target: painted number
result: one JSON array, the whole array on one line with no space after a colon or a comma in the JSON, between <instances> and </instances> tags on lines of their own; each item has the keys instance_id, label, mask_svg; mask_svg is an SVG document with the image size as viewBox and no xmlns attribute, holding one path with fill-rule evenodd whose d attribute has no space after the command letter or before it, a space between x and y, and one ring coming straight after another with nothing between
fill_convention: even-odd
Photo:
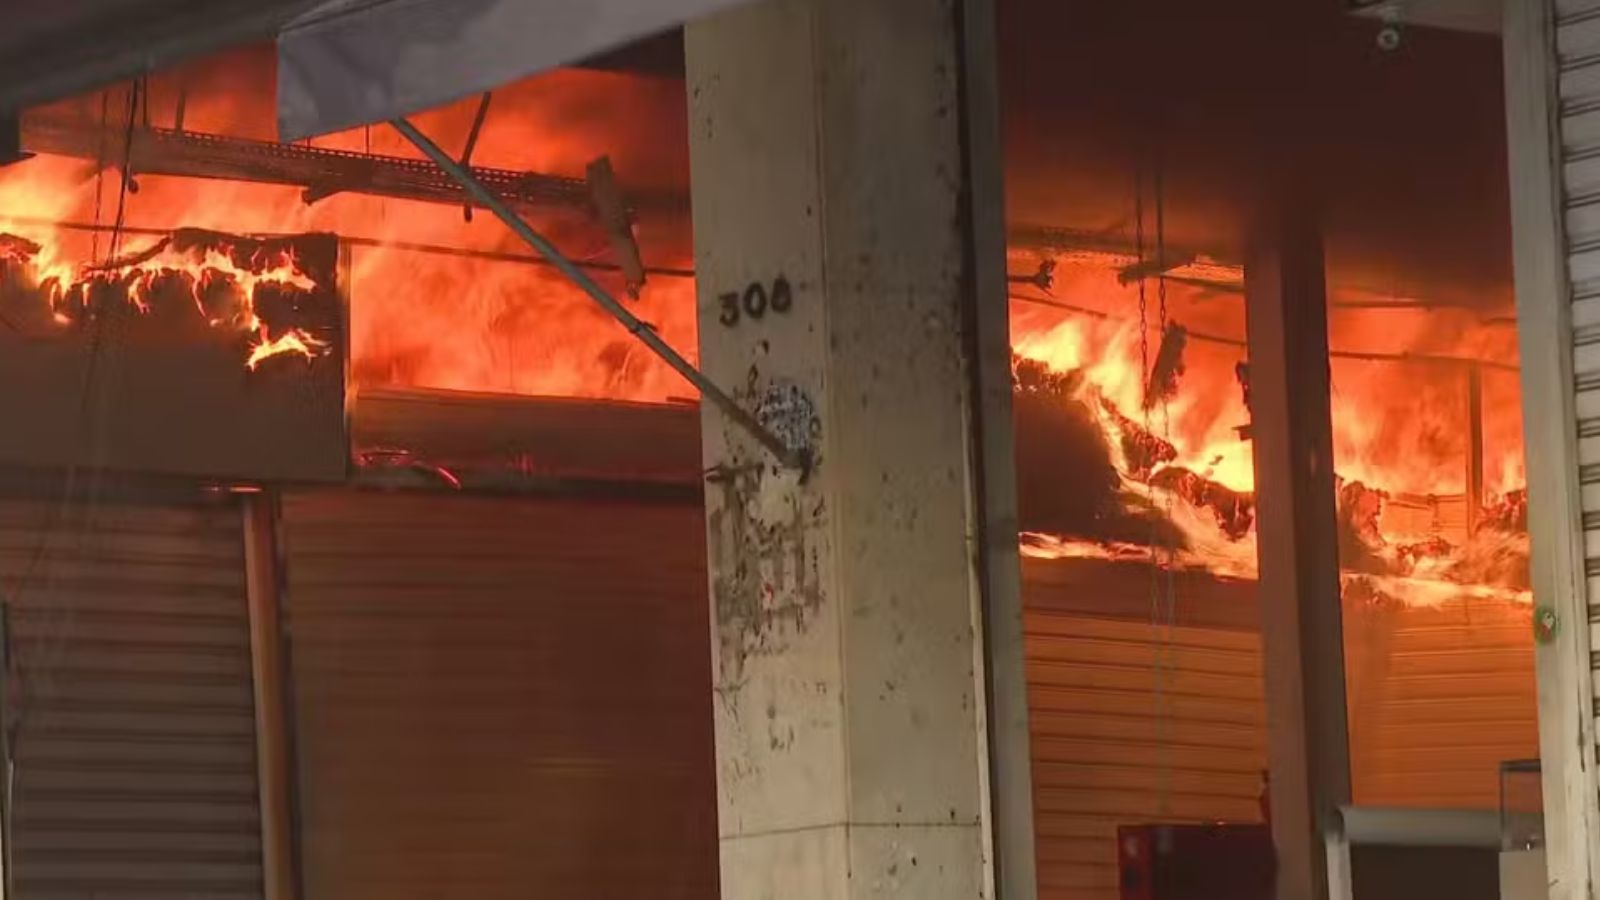
<instances>
[{"instance_id":1,"label":"painted number","mask_svg":"<svg viewBox=\"0 0 1600 900\"><path fill-rule=\"evenodd\" d=\"M734 327L744 318L760 321L769 311L779 314L786 314L793 306L792 287L785 277L779 276L774 282L770 290L762 282L752 282L741 292L728 292L719 295L719 322L725 327Z\"/></svg>"}]
</instances>

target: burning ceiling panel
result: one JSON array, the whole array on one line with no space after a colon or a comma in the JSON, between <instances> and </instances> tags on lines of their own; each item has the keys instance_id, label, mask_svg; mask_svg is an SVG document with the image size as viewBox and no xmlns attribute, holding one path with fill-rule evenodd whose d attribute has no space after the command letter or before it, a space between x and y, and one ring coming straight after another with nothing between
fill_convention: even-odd
<instances>
[{"instance_id":1,"label":"burning ceiling panel","mask_svg":"<svg viewBox=\"0 0 1600 900\"><path fill-rule=\"evenodd\" d=\"M241 52L155 76L135 92L125 86L25 112L23 146L39 155L0 170L0 227L50 247L59 228L100 226L125 205L118 197L118 175L131 171L124 216L130 231L164 233L189 226L241 233L334 232L350 250L350 372L354 389L406 388L664 401L692 393L689 386L553 268L538 263L495 217L464 212L459 191L388 128L361 130L289 146L270 141L270 55ZM563 71L496 91L471 159L543 232L620 295L627 287L607 232L594 221L584 167L602 154L612 159L650 277L630 307L676 347L692 356L696 340L687 215L672 198L685 197L680 175L687 168L681 85L611 73ZM418 125L450 147L463 146L481 104L475 99L416 117Z\"/></svg>"},{"instance_id":2,"label":"burning ceiling panel","mask_svg":"<svg viewBox=\"0 0 1600 900\"><path fill-rule=\"evenodd\" d=\"M131 471L248 480L335 480L344 477L348 458L345 421L345 312L340 290L338 240L326 235L254 238L194 229L141 237L121 250L109 244L103 262L69 263L69 241L46 243L0 233L0 385L0 418L13 425L0 431L0 464L46 467L81 465Z\"/></svg>"}]
</instances>

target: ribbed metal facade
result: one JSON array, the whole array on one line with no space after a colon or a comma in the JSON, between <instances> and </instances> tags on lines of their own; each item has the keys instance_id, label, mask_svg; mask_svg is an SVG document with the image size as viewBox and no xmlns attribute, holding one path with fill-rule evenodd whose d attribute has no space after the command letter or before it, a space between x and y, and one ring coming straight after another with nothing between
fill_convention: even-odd
<instances>
[{"instance_id":1,"label":"ribbed metal facade","mask_svg":"<svg viewBox=\"0 0 1600 900\"><path fill-rule=\"evenodd\" d=\"M110 898L259 898L262 894L251 675L239 512L229 502L210 506L96 504L90 507L0 500L0 575L8 625L7 720L16 767L12 810L14 885L19 900L106 900Z\"/></svg>"},{"instance_id":2,"label":"ribbed metal facade","mask_svg":"<svg viewBox=\"0 0 1600 900\"><path fill-rule=\"evenodd\" d=\"M1118 896L1115 835L1117 825L1163 821L1258 821L1265 737L1259 643L1255 633L1180 627L1160 641L1149 622L1081 617L1031 611L1026 618L1030 716L1033 742L1036 835L1041 897L1047 900L1114 900ZM1155 695L1157 661L1166 669L1163 700Z\"/></svg>"},{"instance_id":3,"label":"ribbed metal facade","mask_svg":"<svg viewBox=\"0 0 1600 900\"><path fill-rule=\"evenodd\" d=\"M1353 800L1359 805L1493 810L1498 808L1498 765L1507 760L1538 758L1537 703L1530 608L1521 604L1471 599L1450 601L1435 607L1345 607L1347 701L1349 706Z\"/></svg>"},{"instance_id":4,"label":"ribbed metal facade","mask_svg":"<svg viewBox=\"0 0 1600 900\"><path fill-rule=\"evenodd\" d=\"M1585 534L1584 551L1591 624L1600 620L1600 3L1595 0L1558 0L1556 38L1559 72L1559 162L1570 291L1575 410L1581 504ZM1591 625L1590 647L1599 647L1600 630ZM1600 687L1600 660L1592 662L1596 683Z\"/></svg>"},{"instance_id":5,"label":"ribbed metal facade","mask_svg":"<svg viewBox=\"0 0 1600 900\"><path fill-rule=\"evenodd\" d=\"M472 497L440 493L388 494L345 490L286 496L283 519L304 900L398 900L452 897L490 898L713 900L718 892L709 636L702 516L699 506L605 500Z\"/></svg>"},{"instance_id":6,"label":"ribbed metal facade","mask_svg":"<svg viewBox=\"0 0 1600 900\"><path fill-rule=\"evenodd\" d=\"M1180 595L1183 618L1175 628L1155 627L1138 608L1148 606L1149 573L1140 567L1028 560L1023 567L1040 891L1043 900L1116 900L1115 826L1162 821L1259 821L1266 738L1261 655L1253 583L1215 580L1209 586L1187 581ZM1456 600L1429 609L1346 603L1345 630L1353 795L1359 805L1495 809L1500 761L1538 756L1530 609L1497 601ZM1074 569L1085 570L1092 582L1079 581Z\"/></svg>"}]
</instances>

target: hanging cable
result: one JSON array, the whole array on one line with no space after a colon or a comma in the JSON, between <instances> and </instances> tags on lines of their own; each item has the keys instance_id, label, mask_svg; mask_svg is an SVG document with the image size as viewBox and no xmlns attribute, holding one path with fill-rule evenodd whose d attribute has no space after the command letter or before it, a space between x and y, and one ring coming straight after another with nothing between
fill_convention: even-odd
<instances>
[{"instance_id":1,"label":"hanging cable","mask_svg":"<svg viewBox=\"0 0 1600 900\"><path fill-rule=\"evenodd\" d=\"M130 174L132 144L139 102L139 81L134 81L129 85L120 169L122 175L115 221L105 262L109 262L118 255L125 220L127 184ZM51 537L75 494L77 468L77 453L67 465L59 511L45 526L26 567L13 585L8 601L15 603L27 586L46 553ZM101 329L96 324L98 317L89 315L90 351L83 381L80 386L78 410L80 442L85 437L90 425L94 377L99 354ZM102 126L109 113L110 95L108 90L102 94ZM102 128L100 174L105 170L104 126ZM96 207L96 224L101 211L100 195L97 182ZM98 254L98 229L93 247Z\"/></svg>"},{"instance_id":2,"label":"hanging cable","mask_svg":"<svg viewBox=\"0 0 1600 900\"><path fill-rule=\"evenodd\" d=\"M76 547L81 551L94 531L102 488L105 446L104 435L112 398L105 392L94 390L100 378L104 341L104 316L93 315L92 308L86 317L90 346L81 386L77 416L77 446L70 455L64 474L59 502L48 511L29 561L3 602L8 610L20 610L23 595L41 579L39 568L50 555L53 543L64 531L78 497L78 482L83 454L91 454L91 483L80 504L82 515L76 525L79 537ZM51 674L65 654L66 632L77 613L71 608L40 616L39 636L31 665L25 666L13 655L7 653L8 675L19 680L18 707L4 724L7 730L5 818L9 830L14 794L10 790L17 777L19 750L29 717L31 696L35 697L50 684ZM105 260L107 264L119 255L126 218L127 196L132 176L132 146L142 94L139 80L129 86L120 162L121 177L115 219ZM8 866L3 876L7 890L11 889L12 871ZM92 293L86 296L86 305L93 306Z\"/></svg>"},{"instance_id":3,"label":"hanging cable","mask_svg":"<svg viewBox=\"0 0 1600 900\"><path fill-rule=\"evenodd\" d=\"M92 241L90 260L99 260L100 230L103 202L104 175L106 167L106 137L109 126L110 100L110 90L101 90L100 122L97 141L93 221L95 228Z\"/></svg>"},{"instance_id":4,"label":"hanging cable","mask_svg":"<svg viewBox=\"0 0 1600 900\"><path fill-rule=\"evenodd\" d=\"M130 84L126 122L121 151L121 172L115 218L107 256L103 262L108 264L119 256L125 223L126 203L128 194L134 175L132 169L132 148L135 131L136 118L140 104L140 82L136 81Z\"/></svg>"},{"instance_id":5,"label":"hanging cable","mask_svg":"<svg viewBox=\"0 0 1600 900\"><path fill-rule=\"evenodd\" d=\"M1152 710L1156 759L1156 789L1158 818L1167 818L1170 810L1169 746L1167 696L1167 649L1172 633L1162 625L1167 621L1166 585L1164 575L1170 573L1171 555L1164 550L1171 525L1170 497L1166 497L1162 516L1152 515L1148 540L1150 573L1149 594L1149 619L1152 648ZM1154 435L1152 391L1156 389L1149 344L1148 274L1152 268L1147 254L1145 197L1147 157L1141 148L1136 165L1134 211L1140 357L1144 395L1141 399L1142 426L1146 435ZM1164 266L1164 221L1160 175L1157 171L1155 184L1157 246L1154 261L1157 270ZM1156 489L1153 483L1157 460L1139 460L1138 468L1143 470L1147 493L1154 505ZM1157 292L1163 328L1166 316L1164 278ZM1170 433L1162 436L1170 442Z\"/></svg>"}]
</instances>

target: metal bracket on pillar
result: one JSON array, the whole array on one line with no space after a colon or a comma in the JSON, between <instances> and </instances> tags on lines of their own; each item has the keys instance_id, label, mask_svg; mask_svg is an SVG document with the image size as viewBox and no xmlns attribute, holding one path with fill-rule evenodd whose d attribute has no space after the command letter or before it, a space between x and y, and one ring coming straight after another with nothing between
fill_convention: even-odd
<instances>
[{"instance_id":1,"label":"metal bracket on pillar","mask_svg":"<svg viewBox=\"0 0 1600 900\"><path fill-rule=\"evenodd\" d=\"M24 151L21 145L21 118L17 112L6 110L0 110L0 167L31 158L34 154Z\"/></svg>"},{"instance_id":2,"label":"metal bracket on pillar","mask_svg":"<svg viewBox=\"0 0 1600 900\"><path fill-rule=\"evenodd\" d=\"M658 356L699 390L704 398L744 429L782 464L808 475L813 461L809 448L791 445L766 427L660 337L652 327L638 318L516 213L507 203L408 121L402 118L389 123L454 180L480 205L494 213L516 234L578 286Z\"/></svg>"}]
</instances>

